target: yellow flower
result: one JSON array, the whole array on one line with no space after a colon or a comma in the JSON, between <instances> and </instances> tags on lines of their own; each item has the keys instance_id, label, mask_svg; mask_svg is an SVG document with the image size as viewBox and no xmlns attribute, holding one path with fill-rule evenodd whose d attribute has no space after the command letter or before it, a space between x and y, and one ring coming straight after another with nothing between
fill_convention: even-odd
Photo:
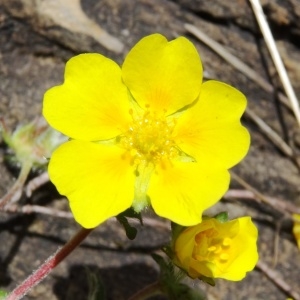
<instances>
[{"instance_id":1,"label":"yellow flower","mask_svg":"<svg viewBox=\"0 0 300 300\"><path fill-rule=\"evenodd\" d=\"M43 114L52 126L72 139L54 152L49 165L49 175L59 192L68 197L71 209L77 221L84 227L89 228L94 227L109 218L122 212L131 206L138 212L150 204L157 214L183 225L194 225L200 222L202 212L217 202L226 191L230 181L228 169L240 161L245 155L249 147L249 133L240 123L240 118L245 109L247 99L237 90L219 81L209 81L202 84L202 65L196 49L186 38L181 37L169 42L161 34L154 34L144 38L136 44L128 54L121 68L113 61L99 54L84 54L74 57L67 62L64 84L52 88L46 92L44 99Z\"/></svg>"},{"instance_id":2,"label":"yellow flower","mask_svg":"<svg viewBox=\"0 0 300 300\"><path fill-rule=\"evenodd\" d=\"M217 220L213 218L204 220L200 224L188 228L181 232L175 242L174 248L175 252L175 263L187 272L190 277L197 278L203 276L211 278L221 278L229 280L236 281L243 279L248 271L252 271L258 260L257 243L258 232L250 217L242 217L225 223L221 223Z\"/></svg>"}]
</instances>

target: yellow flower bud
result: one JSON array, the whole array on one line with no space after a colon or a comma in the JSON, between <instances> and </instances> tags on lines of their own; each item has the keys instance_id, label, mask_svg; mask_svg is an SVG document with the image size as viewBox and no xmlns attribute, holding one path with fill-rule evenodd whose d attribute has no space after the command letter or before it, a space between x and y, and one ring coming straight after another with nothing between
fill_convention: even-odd
<instances>
[{"instance_id":1,"label":"yellow flower bud","mask_svg":"<svg viewBox=\"0 0 300 300\"><path fill-rule=\"evenodd\" d=\"M188 228L181 232L175 242L174 248L175 254L175 262L178 266L186 271L190 277L195 278L207 277L212 278L221 278L229 280L236 281L243 279L248 271L252 271L258 260L257 243L258 232L250 217L242 217L237 219L222 223L213 218L204 220L199 224Z\"/></svg>"}]
</instances>

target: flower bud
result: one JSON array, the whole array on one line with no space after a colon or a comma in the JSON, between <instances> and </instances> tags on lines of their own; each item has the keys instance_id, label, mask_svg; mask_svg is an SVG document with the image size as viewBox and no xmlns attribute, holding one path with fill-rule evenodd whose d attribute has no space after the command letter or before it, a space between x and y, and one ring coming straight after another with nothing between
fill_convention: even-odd
<instances>
[{"instance_id":1,"label":"flower bud","mask_svg":"<svg viewBox=\"0 0 300 300\"><path fill-rule=\"evenodd\" d=\"M11 162L16 162L18 165L29 164L33 167L39 168L44 166L48 163L48 159L51 155L54 149L67 140L67 138L57 131L48 126L43 118L39 118L25 125L18 127L12 134L8 133L3 127L3 138L11 150L14 154L14 156L11 156Z\"/></svg>"},{"instance_id":2,"label":"flower bud","mask_svg":"<svg viewBox=\"0 0 300 300\"><path fill-rule=\"evenodd\" d=\"M191 278L221 278L234 281L238 281L244 278L247 272L253 270L258 260L257 243L258 232L250 217L242 217L237 219L222 223L213 218L204 220L199 224L195 226L189 227L182 231L177 238L174 244L175 262L178 266L186 271Z\"/></svg>"}]
</instances>

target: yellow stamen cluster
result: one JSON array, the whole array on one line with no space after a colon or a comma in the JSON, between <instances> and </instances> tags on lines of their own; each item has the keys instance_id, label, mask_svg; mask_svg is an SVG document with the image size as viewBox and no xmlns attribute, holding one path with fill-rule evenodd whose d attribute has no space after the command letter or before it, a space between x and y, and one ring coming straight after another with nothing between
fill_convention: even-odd
<instances>
[{"instance_id":1,"label":"yellow stamen cluster","mask_svg":"<svg viewBox=\"0 0 300 300\"><path fill-rule=\"evenodd\" d=\"M209 229L198 234L195 238L196 245L193 252L193 256L196 260L201 261L208 261L212 262L216 264L223 264L227 263L230 258L230 247L232 243L232 239L229 237L224 237L220 238L219 233L213 229Z\"/></svg>"},{"instance_id":2,"label":"yellow stamen cluster","mask_svg":"<svg viewBox=\"0 0 300 300\"><path fill-rule=\"evenodd\" d=\"M137 118L133 116L133 121L128 130L121 138L121 146L128 150L132 158L132 164L151 163L155 164L165 159L171 159L178 155L178 151L172 138L172 134L174 126L174 120L168 120L164 117L158 117L154 114L152 114L148 111L146 111L143 116Z\"/></svg>"}]
</instances>

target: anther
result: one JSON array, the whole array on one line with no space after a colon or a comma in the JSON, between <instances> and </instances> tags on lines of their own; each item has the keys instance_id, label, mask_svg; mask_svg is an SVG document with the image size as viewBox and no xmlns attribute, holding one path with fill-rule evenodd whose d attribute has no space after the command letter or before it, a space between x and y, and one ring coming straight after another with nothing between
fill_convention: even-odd
<instances>
[{"instance_id":1,"label":"anther","mask_svg":"<svg viewBox=\"0 0 300 300\"><path fill-rule=\"evenodd\" d=\"M224 239L222 243L223 246L226 247L230 246L230 245L232 241L229 237L228 237L224 238Z\"/></svg>"},{"instance_id":2,"label":"anther","mask_svg":"<svg viewBox=\"0 0 300 300\"><path fill-rule=\"evenodd\" d=\"M227 262L229 258L229 255L226 253L222 253L219 257L222 262Z\"/></svg>"},{"instance_id":3,"label":"anther","mask_svg":"<svg viewBox=\"0 0 300 300\"><path fill-rule=\"evenodd\" d=\"M208 248L208 251L210 252L214 252L218 249L217 248L216 246L212 246Z\"/></svg>"}]
</instances>

